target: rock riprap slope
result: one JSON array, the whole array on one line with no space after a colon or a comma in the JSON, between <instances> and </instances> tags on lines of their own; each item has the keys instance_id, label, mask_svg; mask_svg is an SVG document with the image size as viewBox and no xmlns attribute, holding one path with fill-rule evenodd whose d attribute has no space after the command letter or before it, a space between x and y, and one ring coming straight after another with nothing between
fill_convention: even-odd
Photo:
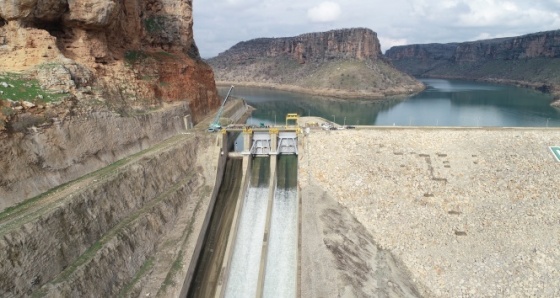
<instances>
[{"instance_id":1,"label":"rock riprap slope","mask_svg":"<svg viewBox=\"0 0 560 298\"><path fill-rule=\"evenodd\" d=\"M303 147L300 151L298 179L301 189L317 188L315 192L334 199L347 209L367 231L379 247L389 251L405 266L423 296L434 297L557 297L560 293L560 208L557 184L558 163L547 147L560 144L560 132L555 129L383 129L340 131L312 131L302 142ZM363 259L356 263L367 264L368 259Z\"/></svg>"}]
</instances>

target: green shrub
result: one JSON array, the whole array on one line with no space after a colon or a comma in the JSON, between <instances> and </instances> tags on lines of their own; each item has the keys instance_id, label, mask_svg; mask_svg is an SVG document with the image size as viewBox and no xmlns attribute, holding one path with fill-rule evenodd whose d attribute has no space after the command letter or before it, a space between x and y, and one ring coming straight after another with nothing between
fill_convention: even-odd
<instances>
[{"instance_id":1,"label":"green shrub","mask_svg":"<svg viewBox=\"0 0 560 298\"><path fill-rule=\"evenodd\" d=\"M136 63L136 62L147 58L148 56L145 52L141 51L136 51L132 50L134 51L127 51L125 54L125 61L130 64L132 64Z\"/></svg>"}]
</instances>

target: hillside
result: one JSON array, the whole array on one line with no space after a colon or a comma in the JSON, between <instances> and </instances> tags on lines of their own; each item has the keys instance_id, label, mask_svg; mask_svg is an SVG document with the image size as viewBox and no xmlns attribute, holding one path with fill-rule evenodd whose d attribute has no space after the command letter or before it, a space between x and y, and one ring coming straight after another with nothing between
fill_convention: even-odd
<instances>
[{"instance_id":1,"label":"hillside","mask_svg":"<svg viewBox=\"0 0 560 298\"><path fill-rule=\"evenodd\" d=\"M369 29L356 28L304 34L295 37L277 38L262 38L241 42L214 58L207 60L214 70L217 83L269 87L308 93L341 97L378 98L391 95L413 93L423 89L423 85L409 76L398 71L383 58L376 33Z\"/></svg>"},{"instance_id":2,"label":"hillside","mask_svg":"<svg viewBox=\"0 0 560 298\"><path fill-rule=\"evenodd\" d=\"M560 94L560 30L556 30L515 37L446 44L424 44L393 47L387 51L385 55L393 64L397 68L413 76L481 80L495 82L517 84L534 88L544 91Z\"/></svg>"}]
</instances>

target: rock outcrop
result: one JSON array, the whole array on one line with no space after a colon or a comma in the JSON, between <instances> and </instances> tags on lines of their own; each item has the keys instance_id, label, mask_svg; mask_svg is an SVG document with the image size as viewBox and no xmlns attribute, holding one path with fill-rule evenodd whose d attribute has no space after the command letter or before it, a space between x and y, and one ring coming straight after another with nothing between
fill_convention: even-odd
<instances>
[{"instance_id":1,"label":"rock outcrop","mask_svg":"<svg viewBox=\"0 0 560 298\"><path fill-rule=\"evenodd\" d=\"M39 199L0 214L0 284L0 297L138 297L141 291L146 290L154 296L163 297L178 297L190 264L196 264L192 257L207 212L211 205L212 188L220 169L216 168L221 147L216 145L215 135L202 134L197 136L180 136L93 175L59 188ZM152 288L145 289L147 282L152 284Z\"/></svg>"},{"instance_id":2,"label":"rock outcrop","mask_svg":"<svg viewBox=\"0 0 560 298\"><path fill-rule=\"evenodd\" d=\"M388 50L385 55L397 68L414 76L469 79L518 84L536 88L543 91L560 92L560 30L556 30L515 37L494 39L460 43L411 45L394 47Z\"/></svg>"},{"instance_id":3,"label":"rock outcrop","mask_svg":"<svg viewBox=\"0 0 560 298\"><path fill-rule=\"evenodd\" d=\"M376 33L371 30L363 28L355 28L316 33L303 34L295 37L277 38L262 38L241 42L214 58L208 60L215 72L217 82L271 87L310 93L346 97L380 97L391 95L416 92L424 87L411 77L396 70L383 59Z\"/></svg>"},{"instance_id":4,"label":"rock outcrop","mask_svg":"<svg viewBox=\"0 0 560 298\"><path fill-rule=\"evenodd\" d=\"M19 203L58 185L74 179L159 142L185 129L183 118L188 115L195 124L219 105L212 69L200 58L193 38L192 1L151 0L147 1L132 0L116 1L111 0L81 1L53 0L46 1L28 0L0 0L0 166L4 172L0 180L0 209Z\"/></svg>"},{"instance_id":5,"label":"rock outcrop","mask_svg":"<svg viewBox=\"0 0 560 298\"><path fill-rule=\"evenodd\" d=\"M107 101L118 107L158 106L163 102L183 100L189 102L195 121L219 104L211 69L200 58L193 37L192 0L185 1L155 0L146 1L132 0L116 1L112 0L78 1L56 0L43 1L29 0L0 0L0 70L4 72L20 72L39 80L41 87L56 92L69 93L84 101Z\"/></svg>"}]
</instances>

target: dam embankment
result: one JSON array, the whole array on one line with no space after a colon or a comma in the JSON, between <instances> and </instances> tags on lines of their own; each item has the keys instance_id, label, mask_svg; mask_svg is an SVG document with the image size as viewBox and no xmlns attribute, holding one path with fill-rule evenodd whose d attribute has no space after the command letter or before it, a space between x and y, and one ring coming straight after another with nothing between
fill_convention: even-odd
<instances>
[{"instance_id":1,"label":"dam embankment","mask_svg":"<svg viewBox=\"0 0 560 298\"><path fill-rule=\"evenodd\" d=\"M554 128L470 128L358 127L354 130L323 131L314 129L302 142L299 158L298 184L302 194L302 297L327 297L336 296L371 297L384 292L403 297L403 289L413 296L436 297L496 297L506 296L529 297L555 297L560 293L559 280L560 207L557 186L558 163L548 146L560 146L560 131ZM379 261L386 255L386 261Z\"/></svg>"}]
</instances>

